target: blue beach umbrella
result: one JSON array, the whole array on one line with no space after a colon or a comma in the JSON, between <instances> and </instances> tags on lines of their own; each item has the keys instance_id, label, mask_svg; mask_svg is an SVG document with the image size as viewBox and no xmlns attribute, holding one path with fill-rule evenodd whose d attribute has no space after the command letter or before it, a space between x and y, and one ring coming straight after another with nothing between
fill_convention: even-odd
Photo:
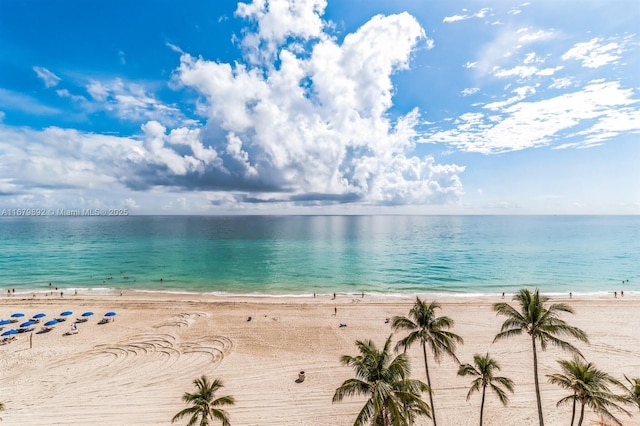
<instances>
[{"instance_id":1,"label":"blue beach umbrella","mask_svg":"<svg viewBox=\"0 0 640 426\"><path fill-rule=\"evenodd\" d=\"M14 329L10 329L2 333L2 336L6 336L16 334L20 333L17 331L19 330Z\"/></svg>"},{"instance_id":2,"label":"blue beach umbrella","mask_svg":"<svg viewBox=\"0 0 640 426\"><path fill-rule=\"evenodd\" d=\"M68 316L73 314L73 312L71 311L65 311L60 314L62 316Z\"/></svg>"},{"instance_id":3,"label":"blue beach umbrella","mask_svg":"<svg viewBox=\"0 0 640 426\"><path fill-rule=\"evenodd\" d=\"M94 315L94 313L90 311L86 312L81 315L84 317L88 317Z\"/></svg>"},{"instance_id":4,"label":"blue beach umbrella","mask_svg":"<svg viewBox=\"0 0 640 426\"><path fill-rule=\"evenodd\" d=\"M58 321L54 319L55 320L51 320L45 323L44 326L48 326L47 327L56 325L57 323L58 325Z\"/></svg>"},{"instance_id":5,"label":"blue beach umbrella","mask_svg":"<svg viewBox=\"0 0 640 426\"><path fill-rule=\"evenodd\" d=\"M110 311L111 312L108 312L103 316L107 317L111 317L116 315L116 312Z\"/></svg>"},{"instance_id":6,"label":"blue beach umbrella","mask_svg":"<svg viewBox=\"0 0 640 426\"><path fill-rule=\"evenodd\" d=\"M11 323L11 322L12 321L8 320L2 319L4 320L0 320L0 325L5 325Z\"/></svg>"},{"instance_id":7,"label":"blue beach umbrella","mask_svg":"<svg viewBox=\"0 0 640 426\"><path fill-rule=\"evenodd\" d=\"M28 327L35 324L35 322L30 320L25 322L21 324L20 323L20 327Z\"/></svg>"},{"instance_id":8,"label":"blue beach umbrella","mask_svg":"<svg viewBox=\"0 0 640 426\"><path fill-rule=\"evenodd\" d=\"M41 318L47 315L43 313L39 313L35 315L31 318Z\"/></svg>"},{"instance_id":9,"label":"blue beach umbrella","mask_svg":"<svg viewBox=\"0 0 640 426\"><path fill-rule=\"evenodd\" d=\"M22 313L18 312L13 314L10 316L13 318L23 317L25 315Z\"/></svg>"}]
</instances>

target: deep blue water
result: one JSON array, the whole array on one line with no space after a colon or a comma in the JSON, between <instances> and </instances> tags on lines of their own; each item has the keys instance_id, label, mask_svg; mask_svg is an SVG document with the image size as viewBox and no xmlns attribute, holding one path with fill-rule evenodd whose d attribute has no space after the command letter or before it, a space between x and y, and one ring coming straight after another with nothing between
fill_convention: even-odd
<instances>
[{"instance_id":1,"label":"deep blue water","mask_svg":"<svg viewBox=\"0 0 640 426\"><path fill-rule=\"evenodd\" d=\"M549 292L575 292L640 291L640 216L217 216L130 216L126 217L72 217L4 218L0 219L0 289L16 288L16 292L47 291L50 283L61 290L86 289L125 289L265 294L299 294L343 292L396 293L432 292L458 294L495 293L530 286Z\"/></svg>"}]
</instances>

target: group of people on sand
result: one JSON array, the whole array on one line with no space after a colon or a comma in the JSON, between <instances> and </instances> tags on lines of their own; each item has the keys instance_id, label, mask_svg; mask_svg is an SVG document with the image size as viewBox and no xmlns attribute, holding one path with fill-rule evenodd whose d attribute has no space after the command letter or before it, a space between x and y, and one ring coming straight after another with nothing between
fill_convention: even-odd
<instances>
[{"instance_id":1,"label":"group of people on sand","mask_svg":"<svg viewBox=\"0 0 640 426\"><path fill-rule=\"evenodd\" d=\"M0 345L4 345L12 342L16 340L16 337L14 336L7 336L0 340Z\"/></svg>"}]
</instances>

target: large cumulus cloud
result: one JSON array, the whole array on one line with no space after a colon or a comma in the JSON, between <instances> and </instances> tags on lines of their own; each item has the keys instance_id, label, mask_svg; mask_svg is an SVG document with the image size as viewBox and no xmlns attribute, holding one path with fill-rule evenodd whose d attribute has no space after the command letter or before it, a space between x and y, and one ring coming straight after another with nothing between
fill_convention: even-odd
<instances>
[{"instance_id":1,"label":"large cumulus cloud","mask_svg":"<svg viewBox=\"0 0 640 426\"><path fill-rule=\"evenodd\" d=\"M308 15L311 25L301 25L300 35L289 30L286 38L281 32L264 30L267 22L288 19L292 11L277 8L241 8L243 16L260 21L260 32L251 34L253 45L265 45L278 49L275 63L268 56L255 65L221 63L184 53L173 78L182 85L194 89L201 97L201 108L207 119L207 130L202 132L203 145L212 147L220 154L226 171L251 188L271 188L281 193L276 199L342 201L390 204L419 204L447 202L459 196L462 190L459 177L464 167L453 165L437 165L432 157L420 158L411 156L419 114L417 110L391 121L389 114L393 95L392 74L408 67L412 54L427 37L415 18L406 13L389 16L375 16L355 32L347 35L341 43L323 33L305 30L317 27L317 15ZM297 52L296 36L304 42L314 39L308 51ZM323 2L309 2L319 14ZM264 194L270 200L274 194Z\"/></svg>"},{"instance_id":2,"label":"large cumulus cloud","mask_svg":"<svg viewBox=\"0 0 640 426\"><path fill-rule=\"evenodd\" d=\"M463 191L459 175L465 170L463 166L437 164L434 158L413 156L420 112L416 109L403 116L393 116L393 74L409 68L413 52L431 45L419 23L409 13L373 17L356 31L340 39L331 35L332 25L322 20L327 1L257 0L248 4L239 3L235 16L249 24L238 43L244 60L233 63L218 62L183 51L169 83L174 90L195 92L200 124L191 119L175 125L180 113L154 115L163 105L142 90L147 113L128 115L142 120L139 133L127 136L96 134L52 127L41 131L0 125L0 152L4 165L0 170L0 192L11 195L13 204L38 202L123 204L138 207L144 204L206 212L209 206L315 206L350 203L365 206L444 204L457 200ZM138 102L131 98L126 106L135 109ZM134 97L137 91L126 91Z\"/></svg>"}]
</instances>

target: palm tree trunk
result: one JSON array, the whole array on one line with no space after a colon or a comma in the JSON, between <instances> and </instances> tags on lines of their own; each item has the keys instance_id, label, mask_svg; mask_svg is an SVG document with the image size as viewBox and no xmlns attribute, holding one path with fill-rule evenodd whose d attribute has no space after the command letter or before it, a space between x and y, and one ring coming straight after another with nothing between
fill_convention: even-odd
<instances>
[{"instance_id":1,"label":"palm tree trunk","mask_svg":"<svg viewBox=\"0 0 640 426\"><path fill-rule=\"evenodd\" d=\"M433 399L432 393L432 389L431 384L429 371L428 367L428 363L426 349L426 344L422 341L423 354L425 366L427 381L427 383L429 387L429 395L431 408L431 412L433 423L434 426L437 426L436 422L436 418Z\"/></svg>"},{"instance_id":2,"label":"palm tree trunk","mask_svg":"<svg viewBox=\"0 0 640 426\"><path fill-rule=\"evenodd\" d=\"M578 426L581 426L582 424L583 419L584 415L584 402L581 406L581 410L580 415L578 422Z\"/></svg>"},{"instance_id":3,"label":"palm tree trunk","mask_svg":"<svg viewBox=\"0 0 640 426\"><path fill-rule=\"evenodd\" d=\"M573 426L575 418L576 406L576 394L574 391L574 396L572 410L572 415L571 422L570 426Z\"/></svg>"},{"instance_id":4,"label":"palm tree trunk","mask_svg":"<svg viewBox=\"0 0 640 426\"><path fill-rule=\"evenodd\" d=\"M537 358L535 338L535 332L531 334L532 340L533 357L534 371L534 376L537 405L539 421L539 426L544 426L544 423L542 409L540 391L539 386L538 371Z\"/></svg>"},{"instance_id":5,"label":"palm tree trunk","mask_svg":"<svg viewBox=\"0 0 640 426\"><path fill-rule=\"evenodd\" d=\"M480 415L480 426L482 426L483 422L483 410L484 406L486 389L486 384L483 388L481 404Z\"/></svg>"}]
</instances>

